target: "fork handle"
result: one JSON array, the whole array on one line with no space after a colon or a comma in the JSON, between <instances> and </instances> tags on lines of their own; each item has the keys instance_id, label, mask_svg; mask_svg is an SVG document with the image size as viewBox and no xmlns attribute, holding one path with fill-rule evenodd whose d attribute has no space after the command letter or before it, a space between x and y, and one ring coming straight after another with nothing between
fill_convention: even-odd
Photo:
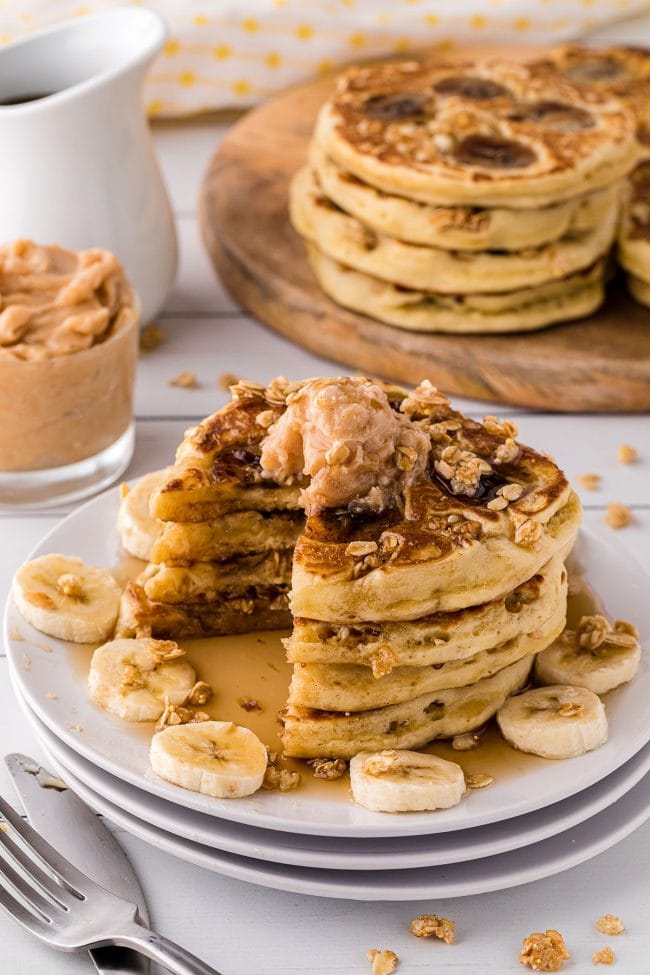
<instances>
[{"instance_id":1,"label":"fork handle","mask_svg":"<svg viewBox=\"0 0 650 975\"><path fill-rule=\"evenodd\" d=\"M135 949L163 967L174 975L221 975L218 971L210 966L176 943L148 928L135 922L112 939L114 944Z\"/></svg>"}]
</instances>

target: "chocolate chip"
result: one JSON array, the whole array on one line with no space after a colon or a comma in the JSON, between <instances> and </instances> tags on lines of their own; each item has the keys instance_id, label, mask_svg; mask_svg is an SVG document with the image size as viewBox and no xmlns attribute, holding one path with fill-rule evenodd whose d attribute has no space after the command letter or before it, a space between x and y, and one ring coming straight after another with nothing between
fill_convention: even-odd
<instances>
[{"instance_id":1,"label":"chocolate chip","mask_svg":"<svg viewBox=\"0 0 650 975\"><path fill-rule=\"evenodd\" d=\"M511 121L531 121L550 126L560 131L574 131L586 129L593 127L595 123L593 116L586 110L560 102L548 100L519 105L508 117Z\"/></svg>"},{"instance_id":2,"label":"chocolate chip","mask_svg":"<svg viewBox=\"0 0 650 975\"><path fill-rule=\"evenodd\" d=\"M370 117L385 122L409 119L422 119L426 116L429 100L426 95L417 93L397 92L395 93L374 95L367 99L363 106L363 112Z\"/></svg>"},{"instance_id":3,"label":"chocolate chip","mask_svg":"<svg viewBox=\"0 0 650 975\"><path fill-rule=\"evenodd\" d=\"M456 159L465 165L507 169L527 167L536 160L536 156L532 149L520 142L514 140L477 134L464 138L457 146L454 154Z\"/></svg>"},{"instance_id":4,"label":"chocolate chip","mask_svg":"<svg viewBox=\"0 0 650 975\"><path fill-rule=\"evenodd\" d=\"M628 70L625 64L611 57L605 56L600 57L595 55L563 71L563 73L573 81L585 83L595 82L603 80L621 80L628 76Z\"/></svg>"},{"instance_id":5,"label":"chocolate chip","mask_svg":"<svg viewBox=\"0 0 650 975\"><path fill-rule=\"evenodd\" d=\"M456 95L473 100L487 100L499 97L511 97L511 92L504 86L491 80L472 76L452 76L442 79L433 86L436 93L444 95Z\"/></svg>"}]
</instances>

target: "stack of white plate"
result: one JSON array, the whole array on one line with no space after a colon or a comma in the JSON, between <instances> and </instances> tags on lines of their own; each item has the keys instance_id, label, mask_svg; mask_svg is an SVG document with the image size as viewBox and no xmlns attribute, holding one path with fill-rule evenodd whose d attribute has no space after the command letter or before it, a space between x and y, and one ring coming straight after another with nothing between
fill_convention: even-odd
<instances>
[{"instance_id":1,"label":"stack of white plate","mask_svg":"<svg viewBox=\"0 0 650 975\"><path fill-rule=\"evenodd\" d=\"M84 684L90 651L48 638L25 624L10 599L6 617L6 642L15 692L53 766L92 808L139 837L181 858L234 878L292 892L354 899L401 900L468 895L517 885L562 871L600 853L633 831L650 816L650 670L646 658L634 682L609 694L605 700L610 732L606 745L587 755L563 762L515 760L513 772L465 798L458 807L441 812L394 815L374 813L354 805L343 788L263 793L241 800L218 800L183 790L155 777L148 766L149 726L144 734L92 706ZM619 545L582 533L575 556L610 617L634 620L647 647L650 643L649 579ZM44 539L31 556L54 552L72 553L95 565L114 565L117 553L114 524L118 495L112 491L79 509Z\"/></svg>"}]
</instances>

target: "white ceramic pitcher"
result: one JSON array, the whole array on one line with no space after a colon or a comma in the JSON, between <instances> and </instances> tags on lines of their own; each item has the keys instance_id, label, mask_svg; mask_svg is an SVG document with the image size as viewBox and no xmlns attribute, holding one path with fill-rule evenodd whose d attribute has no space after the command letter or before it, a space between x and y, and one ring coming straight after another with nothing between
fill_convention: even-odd
<instances>
[{"instance_id":1,"label":"white ceramic pitcher","mask_svg":"<svg viewBox=\"0 0 650 975\"><path fill-rule=\"evenodd\" d=\"M176 272L177 253L173 217L154 153L144 113L142 88L145 72L166 38L166 27L159 16L146 8L124 7L67 22L0 49L0 242L26 237L42 243L57 243L70 248L103 247L112 250L120 259L140 298L143 322L149 320L160 309Z\"/></svg>"}]
</instances>

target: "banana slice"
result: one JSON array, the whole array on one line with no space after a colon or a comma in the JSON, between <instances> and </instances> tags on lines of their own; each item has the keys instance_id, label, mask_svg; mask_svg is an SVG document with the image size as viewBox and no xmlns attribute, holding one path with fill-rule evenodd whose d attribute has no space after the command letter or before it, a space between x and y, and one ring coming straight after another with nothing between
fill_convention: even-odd
<instances>
[{"instance_id":1,"label":"banana slice","mask_svg":"<svg viewBox=\"0 0 650 975\"><path fill-rule=\"evenodd\" d=\"M147 562L151 560L153 546L162 533L162 524L158 519L151 516L149 512L149 502L153 491L159 487L168 476L169 468L146 475L122 497L117 520L117 527L123 548L130 554Z\"/></svg>"},{"instance_id":2,"label":"banana slice","mask_svg":"<svg viewBox=\"0 0 650 975\"><path fill-rule=\"evenodd\" d=\"M62 640L78 643L96 643L105 641L113 632L117 618L122 591L108 569L90 567L78 558L57 554L48 554L26 563L17 572L13 581L13 597L17 607L27 622L42 632Z\"/></svg>"},{"instance_id":3,"label":"banana slice","mask_svg":"<svg viewBox=\"0 0 650 975\"><path fill-rule=\"evenodd\" d=\"M93 654L88 679L90 698L100 707L128 721L153 721L159 719L167 704L181 706L196 683L196 675L194 669L185 658L185 652L175 642L142 638L114 640L98 648Z\"/></svg>"},{"instance_id":4,"label":"banana slice","mask_svg":"<svg viewBox=\"0 0 650 975\"><path fill-rule=\"evenodd\" d=\"M406 750L386 750L378 753L360 752L350 761L350 776L353 799L360 805L375 811L394 813L412 811L422 811L449 808L459 803L466 790L464 774L459 765L429 754Z\"/></svg>"},{"instance_id":5,"label":"banana slice","mask_svg":"<svg viewBox=\"0 0 650 975\"><path fill-rule=\"evenodd\" d=\"M517 749L549 759L565 759L579 756L600 746L607 740L608 726L604 706L596 694L586 688L563 685L553 685L528 691L510 698L497 713L497 721L506 740Z\"/></svg>"},{"instance_id":6,"label":"banana slice","mask_svg":"<svg viewBox=\"0 0 650 975\"><path fill-rule=\"evenodd\" d=\"M202 723L170 726L154 736L151 743L150 758L153 771L162 778L183 788L218 798L240 798L253 794L261 787L267 767L268 757L266 748L253 732L231 722L207 721Z\"/></svg>"},{"instance_id":7,"label":"banana slice","mask_svg":"<svg viewBox=\"0 0 650 975\"><path fill-rule=\"evenodd\" d=\"M600 695L634 678L640 666L641 651L636 630L631 624L617 620L612 627L603 616L582 617L577 630L566 629L549 647L537 655L535 666L535 677L539 684L570 684L586 688Z\"/></svg>"}]
</instances>

